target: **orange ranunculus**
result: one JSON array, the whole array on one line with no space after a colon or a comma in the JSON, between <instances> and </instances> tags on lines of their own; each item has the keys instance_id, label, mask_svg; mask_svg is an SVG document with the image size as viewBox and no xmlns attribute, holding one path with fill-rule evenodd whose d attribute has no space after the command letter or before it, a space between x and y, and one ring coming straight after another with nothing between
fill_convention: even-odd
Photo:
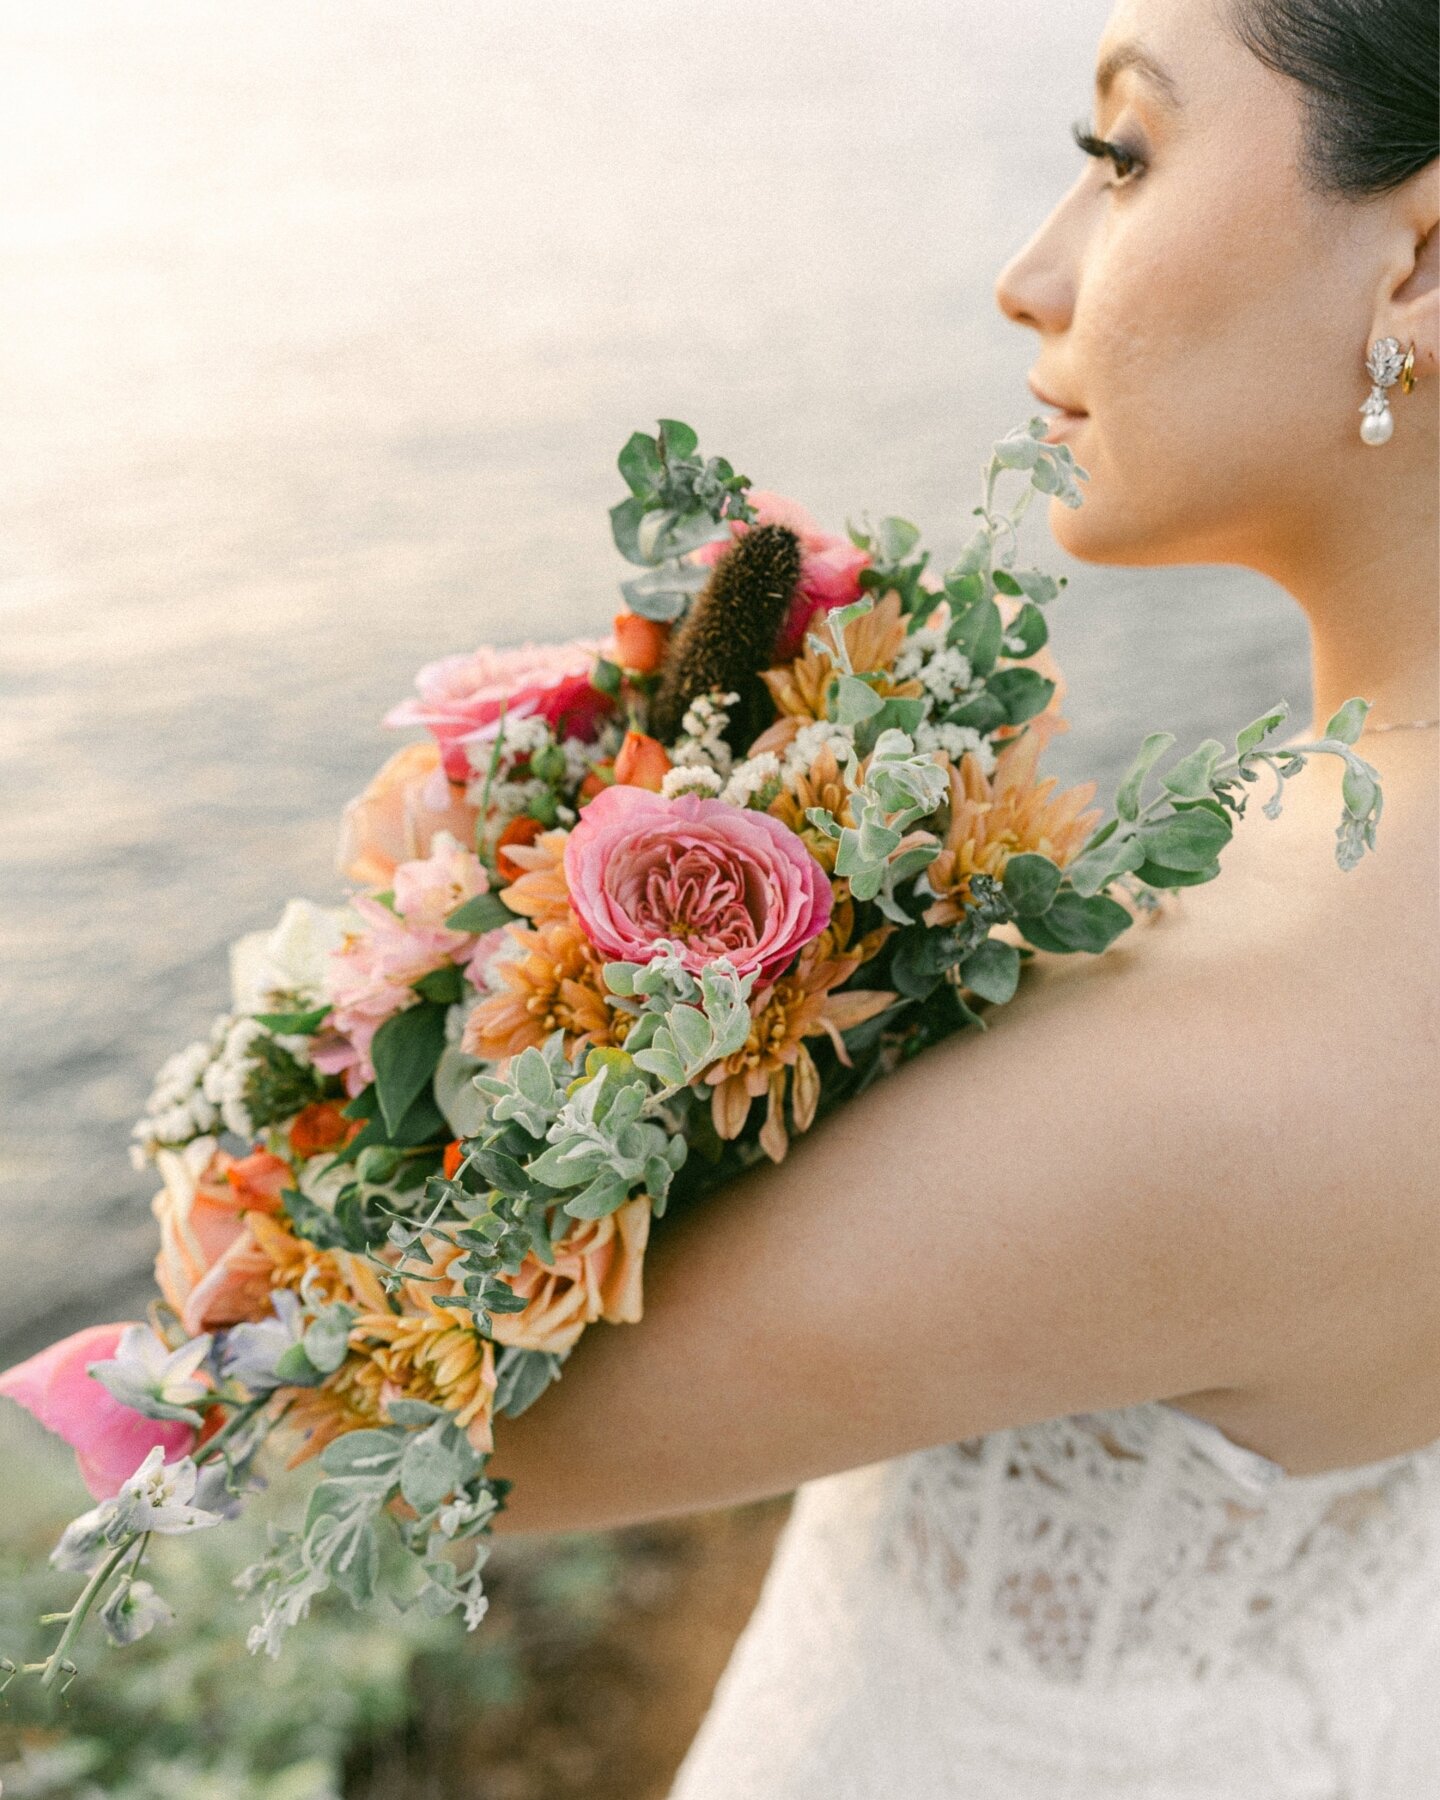
<instances>
[{"instance_id":1,"label":"orange ranunculus","mask_svg":"<svg viewBox=\"0 0 1440 1800\"><path fill-rule=\"evenodd\" d=\"M446 1179L453 1180L458 1173L464 1157L463 1143L461 1139L457 1138L446 1144L443 1155L443 1173Z\"/></svg>"},{"instance_id":2,"label":"orange ranunculus","mask_svg":"<svg viewBox=\"0 0 1440 1800\"><path fill-rule=\"evenodd\" d=\"M307 1106L291 1121L288 1134L291 1150L296 1157L303 1159L342 1148L363 1128L363 1121L347 1119L338 1101L318 1101Z\"/></svg>"},{"instance_id":3,"label":"orange ranunculus","mask_svg":"<svg viewBox=\"0 0 1440 1800\"><path fill-rule=\"evenodd\" d=\"M261 1151L238 1161L213 1146L213 1140L201 1140L180 1152L161 1151L157 1160L165 1186L151 1204L162 1233L155 1273L162 1294L192 1334L216 1325L264 1315L270 1282L255 1260L245 1214L277 1212L282 1188L293 1184L292 1172L282 1160Z\"/></svg>"},{"instance_id":4,"label":"orange ranunculus","mask_svg":"<svg viewBox=\"0 0 1440 1800\"><path fill-rule=\"evenodd\" d=\"M593 764L581 783L579 790L579 797L582 804L594 798L613 784L615 779L613 759L606 759Z\"/></svg>"},{"instance_id":5,"label":"orange ranunculus","mask_svg":"<svg viewBox=\"0 0 1440 1800\"><path fill-rule=\"evenodd\" d=\"M662 787L664 776L672 767L671 760L658 740L641 732L629 730L614 762L614 785L636 786L658 793Z\"/></svg>"},{"instance_id":6,"label":"orange ranunculus","mask_svg":"<svg viewBox=\"0 0 1440 1800\"><path fill-rule=\"evenodd\" d=\"M601 1319L614 1323L638 1321L642 1314L642 1269L651 1216L650 1197L640 1194L600 1220L577 1220L554 1246L554 1263L548 1266L530 1252L515 1275L502 1277L527 1303L522 1313L492 1313L492 1335L499 1344L565 1355L589 1324Z\"/></svg>"},{"instance_id":7,"label":"orange ranunculus","mask_svg":"<svg viewBox=\"0 0 1440 1800\"><path fill-rule=\"evenodd\" d=\"M505 881L514 882L524 873L524 867L506 852L513 846L525 847L533 843L546 829L543 822L527 814L521 814L511 819L504 828L496 842L496 870Z\"/></svg>"},{"instance_id":8,"label":"orange ranunculus","mask_svg":"<svg viewBox=\"0 0 1440 1800\"><path fill-rule=\"evenodd\" d=\"M664 658L671 630L669 623L652 620L631 612L623 612L614 617L615 656L620 666L631 673L648 674L657 671Z\"/></svg>"},{"instance_id":9,"label":"orange ranunculus","mask_svg":"<svg viewBox=\"0 0 1440 1800\"><path fill-rule=\"evenodd\" d=\"M465 800L463 785L448 780L441 766L441 751L434 741L407 745L387 761L363 793L349 803L344 813L338 859L341 872L351 880L366 887L387 887L401 863L425 859L436 834L445 830L463 844L473 844L478 811Z\"/></svg>"}]
</instances>

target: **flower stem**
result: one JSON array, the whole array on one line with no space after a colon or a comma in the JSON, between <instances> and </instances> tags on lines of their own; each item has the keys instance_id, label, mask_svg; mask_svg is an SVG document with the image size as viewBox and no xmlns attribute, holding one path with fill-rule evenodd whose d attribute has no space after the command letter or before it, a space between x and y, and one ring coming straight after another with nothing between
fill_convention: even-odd
<instances>
[{"instance_id":1,"label":"flower stem","mask_svg":"<svg viewBox=\"0 0 1440 1800\"><path fill-rule=\"evenodd\" d=\"M99 1594L143 1534L134 1534L126 1539L95 1571L70 1612L60 1616L66 1619L65 1627L53 1651L43 1665L31 1665L40 1669L42 1687L51 1687L58 1678L68 1650Z\"/></svg>"}]
</instances>

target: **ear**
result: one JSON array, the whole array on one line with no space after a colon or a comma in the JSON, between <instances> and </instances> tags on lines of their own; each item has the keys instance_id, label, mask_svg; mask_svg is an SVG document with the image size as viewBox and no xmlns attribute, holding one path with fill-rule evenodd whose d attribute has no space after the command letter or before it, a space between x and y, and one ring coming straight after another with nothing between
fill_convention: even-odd
<instances>
[{"instance_id":1,"label":"ear","mask_svg":"<svg viewBox=\"0 0 1440 1800\"><path fill-rule=\"evenodd\" d=\"M1433 162L1395 191L1396 254L1388 269L1377 313L1375 336L1393 336L1403 345L1414 344L1416 376L1432 376L1440 372L1440 162Z\"/></svg>"}]
</instances>

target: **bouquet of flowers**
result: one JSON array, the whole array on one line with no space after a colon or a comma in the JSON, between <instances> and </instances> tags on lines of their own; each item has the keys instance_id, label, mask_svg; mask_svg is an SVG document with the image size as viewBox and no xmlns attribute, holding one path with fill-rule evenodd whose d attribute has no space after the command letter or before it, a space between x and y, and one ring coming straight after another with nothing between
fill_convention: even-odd
<instances>
[{"instance_id":1,"label":"bouquet of flowers","mask_svg":"<svg viewBox=\"0 0 1440 1800\"><path fill-rule=\"evenodd\" d=\"M133 1642L169 1614L141 1571L152 1537L219 1525L242 1505L272 1434L318 1470L306 1513L237 1582L260 1606L249 1644L271 1651L332 1584L363 1605L378 1591L382 1532L404 1545L397 1601L481 1621L487 1533L508 1485L486 1473L501 1421L540 1401L587 1326L639 1320L647 1237L670 1205L695 1205L748 1163L782 1159L792 1138L906 1058L1009 1001L1034 955L1100 954L1168 889L1208 882L1262 771L1273 779L1269 815L1312 751L1345 759L1338 859L1348 869L1372 846L1382 801L1374 770L1353 751L1368 707L1351 700L1313 744L1266 748L1287 713L1280 704L1225 745L1212 738L1157 772L1174 737L1147 736L1102 825L1092 783L1059 792L1038 761L1062 722L1044 612L1062 583L1018 562L1018 520L1036 492L1078 506L1083 473L1036 421L996 445L969 544L941 576L904 519L828 536L795 503L758 491L675 420L630 438L618 462L630 494L610 514L616 547L635 569L609 640L458 655L427 667L387 724L423 728L346 811L341 864L359 889L338 909L292 901L277 927L233 947L233 1008L161 1070L134 1148L159 1170L157 1287L148 1321L90 1327L0 1377L0 1389L71 1443L97 1506L67 1527L52 1561L86 1578L46 1661L24 1667L49 1684L73 1678L75 1637L93 1610L114 1642Z\"/></svg>"}]
</instances>

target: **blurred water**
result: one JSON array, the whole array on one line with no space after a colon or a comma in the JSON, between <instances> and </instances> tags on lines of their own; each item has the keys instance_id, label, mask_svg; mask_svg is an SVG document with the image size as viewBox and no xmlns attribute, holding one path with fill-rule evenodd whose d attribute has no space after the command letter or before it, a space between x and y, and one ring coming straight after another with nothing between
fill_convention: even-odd
<instances>
[{"instance_id":1,"label":"blurred water","mask_svg":"<svg viewBox=\"0 0 1440 1800\"><path fill-rule=\"evenodd\" d=\"M1029 343L992 310L993 273L1074 175L1067 123L1083 110L1103 5L955 0L547 0L503 7L492 0L250 0L0 0L0 367L6 427L0 455L0 1350L142 1304L152 1246L147 1180L128 1169L125 1137L160 1057L201 1030L224 1000L224 944L299 892L334 897L331 847L337 810L388 750L376 721L424 659L478 642L599 629L614 609L619 568L605 528L619 443L660 413L686 418L760 483L800 495L832 526L864 507L914 516L943 554L958 545L987 443L1028 412ZM1224 733L1279 695L1308 704L1304 630L1294 605L1261 581L1226 570L1119 574L1078 568L1051 618L1077 725L1052 759L1061 775L1112 778L1147 728Z\"/></svg>"}]
</instances>

